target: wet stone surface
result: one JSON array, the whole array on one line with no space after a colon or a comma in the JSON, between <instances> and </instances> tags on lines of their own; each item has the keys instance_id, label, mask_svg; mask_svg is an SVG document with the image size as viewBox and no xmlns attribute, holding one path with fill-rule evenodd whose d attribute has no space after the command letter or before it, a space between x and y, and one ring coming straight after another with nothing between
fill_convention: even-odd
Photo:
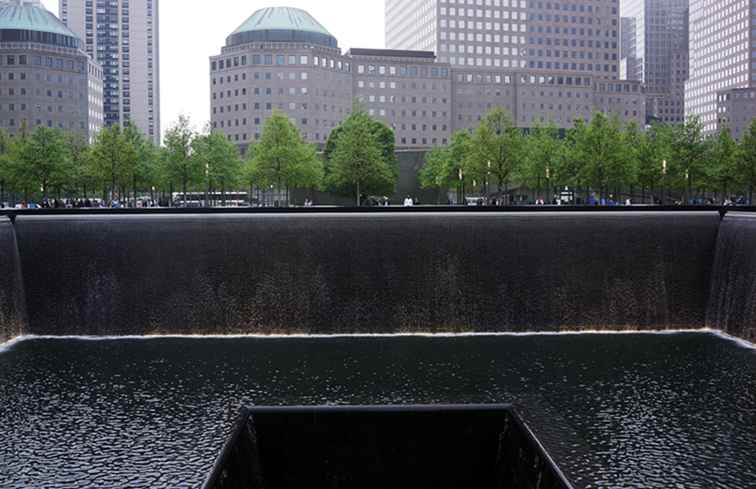
<instances>
[{"instance_id":1,"label":"wet stone surface","mask_svg":"<svg viewBox=\"0 0 756 489\"><path fill-rule=\"evenodd\" d=\"M230 339L172 339L84 341L67 339L22 341L0 355L0 488L198 487L208 474L240 405L285 405L439 403L524 403L527 419L578 488L708 488L753 489L756 468L756 352L710 334L604 335L430 338Z\"/></svg>"}]
</instances>

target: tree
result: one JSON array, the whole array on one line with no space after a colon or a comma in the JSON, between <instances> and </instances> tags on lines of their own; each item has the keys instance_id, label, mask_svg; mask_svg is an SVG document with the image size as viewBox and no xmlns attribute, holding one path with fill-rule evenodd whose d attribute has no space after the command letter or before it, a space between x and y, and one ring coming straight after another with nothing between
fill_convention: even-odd
<instances>
[{"instance_id":1,"label":"tree","mask_svg":"<svg viewBox=\"0 0 756 489\"><path fill-rule=\"evenodd\" d=\"M558 129L552 124L545 127L537 125L525 140L525 149L519 173L519 180L535 192L542 195L543 184L547 184L547 189L552 187L551 182L564 157L564 143L559 137Z\"/></svg>"},{"instance_id":2,"label":"tree","mask_svg":"<svg viewBox=\"0 0 756 489\"><path fill-rule=\"evenodd\" d=\"M684 188L685 202L689 201L692 195L693 188L696 183L704 184L706 174L706 167L709 154L709 144L703 139L703 125L697 117L691 117L682 125L674 127L671 142L671 155L668 172L672 182ZM668 179L665 174L664 179Z\"/></svg>"},{"instance_id":3,"label":"tree","mask_svg":"<svg viewBox=\"0 0 756 489\"><path fill-rule=\"evenodd\" d=\"M730 192L737 181L737 163L740 158L740 148L731 135L730 129L727 126L720 129L716 139L711 142L711 165L707 165L709 179L712 181L712 188L715 188L717 192L721 192L723 198L728 198Z\"/></svg>"},{"instance_id":4,"label":"tree","mask_svg":"<svg viewBox=\"0 0 756 489\"><path fill-rule=\"evenodd\" d=\"M251 166L246 172L248 180L254 181L260 186L273 186L280 192L286 190L286 206L289 202L289 189L294 188L319 187L323 174L322 163L313 147L304 141L295 125L281 112L275 111L265 123L260 140L254 147Z\"/></svg>"},{"instance_id":5,"label":"tree","mask_svg":"<svg viewBox=\"0 0 756 489\"><path fill-rule=\"evenodd\" d=\"M426 154L424 166L420 170L418 177L423 188L436 188L440 190L447 189L456 184L460 186L460 195L465 170L464 165L469 151L470 135L465 131L458 131L452 135L451 141L448 146L435 148Z\"/></svg>"},{"instance_id":6,"label":"tree","mask_svg":"<svg viewBox=\"0 0 756 489\"><path fill-rule=\"evenodd\" d=\"M164 138L165 152L164 166L165 175L171 187L175 181L181 185L183 196L183 204L186 205L187 194L190 188L203 180L203 169L199 160L192 157L192 142L195 137L195 132L191 127L191 122L189 118L182 115L167 131Z\"/></svg>"},{"instance_id":7,"label":"tree","mask_svg":"<svg viewBox=\"0 0 756 489\"><path fill-rule=\"evenodd\" d=\"M579 180L586 183L592 188L599 191L603 199L608 196L612 188L619 190L627 185L631 174L627 149L622 136L622 127L616 118L609 119L602 113L596 113L589 124L576 124L572 137L572 159L582 161L579 170Z\"/></svg>"},{"instance_id":8,"label":"tree","mask_svg":"<svg viewBox=\"0 0 756 489\"><path fill-rule=\"evenodd\" d=\"M329 156L326 180L331 189L342 192L348 189L355 195L357 207L361 206L361 197L363 193L386 193L391 188L392 194L396 183L397 175L391 164L386 158L385 146L381 142L375 128L374 121L362 110L355 111L341 123L338 136L334 138L333 148Z\"/></svg>"},{"instance_id":9,"label":"tree","mask_svg":"<svg viewBox=\"0 0 756 489\"><path fill-rule=\"evenodd\" d=\"M71 169L71 183L75 193L87 198L88 194L88 190L94 189L96 185L96 176L93 174L91 161L92 155L91 148L87 143L84 137L77 133L69 133L67 136L68 144L70 149Z\"/></svg>"},{"instance_id":10,"label":"tree","mask_svg":"<svg viewBox=\"0 0 756 489\"><path fill-rule=\"evenodd\" d=\"M215 132L198 136L192 141L193 157L197 159L205 172L207 193L209 194L215 191L216 185L220 186L223 202L225 206L225 194L228 187L236 184L239 180L241 173L241 164L238 147L231 142L222 134ZM206 196L206 206L210 201Z\"/></svg>"},{"instance_id":11,"label":"tree","mask_svg":"<svg viewBox=\"0 0 756 489\"><path fill-rule=\"evenodd\" d=\"M374 134L379 145L384 159L389 166L394 176L394 180L384 182L384 188L375 187L373 191L377 194L391 194L394 190L395 183L399 176L399 164L396 156L395 139L395 133L391 128L381 121L371 118L360 105L355 103L353 107L353 113L364 115L368 119L366 123ZM330 133L324 149L324 158L326 162L331 161L331 156L337 145L340 136L345 128L343 123L339 125ZM353 192L351 188L344 188L332 190L349 195Z\"/></svg>"},{"instance_id":12,"label":"tree","mask_svg":"<svg viewBox=\"0 0 756 489\"><path fill-rule=\"evenodd\" d=\"M98 178L106 189L106 193L111 202L119 198L125 197L124 189L130 182L130 177L133 173L137 158L136 151L133 145L128 139L119 125L113 125L102 128L96 138L91 153L92 174Z\"/></svg>"},{"instance_id":13,"label":"tree","mask_svg":"<svg viewBox=\"0 0 756 489\"><path fill-rule=\"evenodd\" d=\"M51 187L62 186L71 175L70 160L70 151L64 133L58 129L40 126L35 129L29 137L21 138L17 141L17 149L14 164L18 165L16 169L16 175L25 174L29 183L40 189L43 199L47 198Z\"/></svg>"},{"instance_id":14,"label":"tree","mask_svg":"<svg viewBox=\"0 0 756 489\"><path fill-rule=\"evenodd\" d=\"M628 147L635 161L634 165L636 173L635 180L641 188L642 198L645 204L646 191L652 191L661 186L663 175L663 162L670 160L670 143L671 131L667 125L655 124L644 133L640 133L636 139L628 138Z\"/></svg>"},{"instance_id":15,"label":"tree","mask_svg":"<svg viewBox=\"0 0 756 489\"><path fill-rule=\"evenodd\" d=\"M499 194L508 185L512 177L517 173L522 161L523 138L521 131L515 127L511 118L505 110L500 108L494 108L486 115L479 126L473 133L467 160L467 172L481 181L487 181L490 175L496 176Z\"/></svg>"},{"instance_id":16,"label":"tree","mask_svg":"<svg viewBox=\"0 0 756 489\"><path fill-rule=\"evenodd\" d=\"M737 160L736 167L739 181L748 192L749 205L754 205L754 190L756 187L756 118L751 123L740 144L740 152L741 156Z\"/></svg>"},{"instance_id":17,"label":"tree","mask_svg":"<svg viewBox=\"0 0 756 489\"><path fill-rule=\"evenodd\" d=\"M10 157L11 145L11 139L4 130L0 128L0 207L2 207L6 201L6 197L7 187L11 179L11 161Z\"/></svg>"}]
</instances>

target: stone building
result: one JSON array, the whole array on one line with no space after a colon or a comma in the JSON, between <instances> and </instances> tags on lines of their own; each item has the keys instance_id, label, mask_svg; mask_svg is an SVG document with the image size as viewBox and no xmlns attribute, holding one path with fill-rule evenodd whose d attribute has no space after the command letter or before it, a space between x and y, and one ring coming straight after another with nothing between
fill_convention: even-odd
<instances>
[{"instance_id":1,"label":"stone building","mask_svg":"<svg viewBox=\"0 0 756 489\"><path fill-rule=\"evenodd\" d=\"M24 126L30 130L38 126L52 127L80 134L90 142L103 124L102 70L80 47L80 40L51 13L28 2L11 1L0 4L0 127L12 135L17 134Z\"/></svg>"},{"instance_id":2,"label":"stone building","mask_svg":"<svg viewBox=\"0 0 756 489\"><path fill-rule=\"evenodd\" d=\"M609 55L616 43L603 44L587 57L608 59L590 70L583 64L557 65L550 59L559 57L549 50L548 61L536 61L540 55L521 51L511 60L511 53L462 64L457 56L438 57L434 51L418 49L352 49L342 54L337 41L324 27L303 10L272 7L256 12L228 38L220 54L210 58L211 104L212 126L243 147L259 138L264 121L274 109L284 112L295 122L307 140L322 145L334 127L349 114L355 101L376 118L384 121L394 129L398 149L420 149L446 144L455 130L474 128L490 108L501 107L507 109L520 128L551 122L562 128L570 128L576 118L588 119L597 110L615 114L627 121L645 122L645 105L640 83L617 80L617 59ZM551 45L558 42L547 37L539 42ZM414 47L438 47L426 44L427 39ZM516 20L525 22L527 9ZM535 33L545 27L535 23Z\"/></svg>"}]
</instances>

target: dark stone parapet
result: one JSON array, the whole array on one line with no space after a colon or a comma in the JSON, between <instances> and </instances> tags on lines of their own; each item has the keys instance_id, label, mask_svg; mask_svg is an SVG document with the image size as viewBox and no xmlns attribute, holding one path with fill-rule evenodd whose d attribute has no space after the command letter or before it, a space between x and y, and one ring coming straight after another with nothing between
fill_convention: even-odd
<instances>
[{"instance_id":1,"label":"dark stone parapet","mask_svg":"<svg viewBox=\"0 0 756 489\"><path fill-rule=\"evenodd\" d=\"M331 212L141 215L68 214L59 216L20 214L16 223L30 314L30 333L44 335L243 334L445 332L517 332L592 329L671 329L704 327L712 263L720 217L716 209L705 212Z\"/></svg>"}]
</instances>

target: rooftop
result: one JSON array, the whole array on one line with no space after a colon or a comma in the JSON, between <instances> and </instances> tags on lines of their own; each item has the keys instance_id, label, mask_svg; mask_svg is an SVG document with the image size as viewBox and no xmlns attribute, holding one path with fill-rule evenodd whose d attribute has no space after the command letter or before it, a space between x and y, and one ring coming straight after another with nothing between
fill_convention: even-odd
<instances>
[{"instance_id":1,"label":"rooftop","mask_svg":"<svg viewBox=\"0 0 756 489\"><path fill-rule=\"evenodd\" d=\"M352 56L362 56L383 57L418 58L434 60L436 57L435 53L431 51L418 51L402 50L380 49L373 49L353 48L349 50L348 54Z\"/></svg>"},{"instance_id":2,"label":"rooftop","mask_svg":"<svg viewBox=\"0 0 756 489\"><path fill-rule=\"evenodd\" d=\"M306 42L323 45L334 48L338 46L337 40L316 20L306 11L299 9L287 7L273 7L258 10L228 37L227 44L234 45L257 41L282 42Z\"/></svg>"},{"instance_id":3,"label":"rooftop","mask_svg":"<svg viewBox=\"0 0 756 489\"><path fill-rule=\"evenodd\" d=\"M54 15L50 12L31 3L9 2L0 2L0 30L20 30L45 32L67 36L76 37L76 35L70 30Z\"/></svg>"}]
</instances>

